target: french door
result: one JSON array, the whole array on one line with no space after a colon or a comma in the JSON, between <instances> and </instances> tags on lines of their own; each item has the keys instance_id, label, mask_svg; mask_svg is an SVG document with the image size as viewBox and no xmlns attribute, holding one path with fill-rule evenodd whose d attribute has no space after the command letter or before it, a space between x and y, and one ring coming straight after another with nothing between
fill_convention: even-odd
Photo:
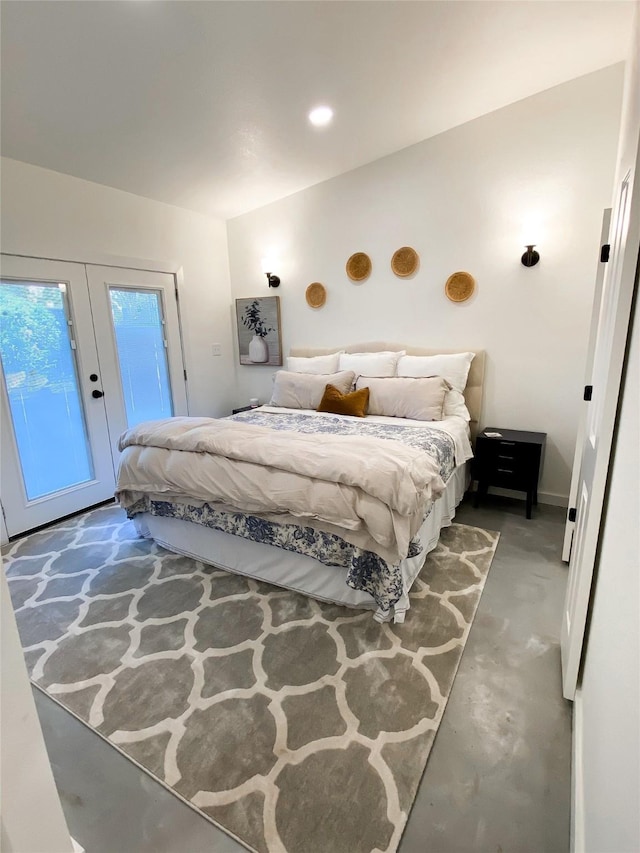
<instances>
[{"instance_id":1,"label":"french door","mask_svg":"<svg viewBox=\"0 0 640 853\"><path fill-rule=\"evenodd\" d=\"M128 427L145 420L187 413L187 406L174 280L172 275L45 260L2 256L0 270L0 356L2 363L0 397L1 454L0 491L8 535L15 535L113 497L118 456L117 443L120 434Z\"/></svg>"},{"instance_id":2,"label":"french door","mask_svg":"<svg viewBox=\"0 0 640 853\"><path fill-rule=\"evenodd\" d=\"M119 454L117 446L119 437L128 427L149 420L187 414L186 390L174 277L170 274L86 265L87 278L93 316L93 324L101 369L100 379L108 418L112 457L117 462Z\"/></svg>"}]
</instances>

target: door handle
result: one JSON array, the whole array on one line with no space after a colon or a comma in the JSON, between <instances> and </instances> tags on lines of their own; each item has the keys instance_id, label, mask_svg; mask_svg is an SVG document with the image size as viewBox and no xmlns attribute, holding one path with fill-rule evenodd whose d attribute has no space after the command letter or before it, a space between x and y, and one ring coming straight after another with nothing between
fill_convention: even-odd
<instances>
[{"instance_id":1,"label":"door handle","mask_svg":"<svg viewBox=\"0 0 640 853\"><path fill-rule=\"evenodd\" d=\"M103 397L104 393L101 391L96 389L92 391L92 397L97 399Z\"/></svg>"}]
</instances>

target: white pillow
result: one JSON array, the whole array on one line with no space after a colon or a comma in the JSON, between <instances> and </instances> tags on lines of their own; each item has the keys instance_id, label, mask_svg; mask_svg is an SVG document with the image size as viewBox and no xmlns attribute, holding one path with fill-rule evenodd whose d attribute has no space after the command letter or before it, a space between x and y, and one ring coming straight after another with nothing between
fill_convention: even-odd
<instances>
[{"instance_id":1,"label":"white pillow","mask_svg":"<svg viewBox=\"0 0 640 853\"><path fill-rule=\"evenodd\" d=\"M379 377L392 377L396 375L396 368L399 358L405 355L405 351L395 352L386 351L382 352L362 353L342 353L339 357L339 370L353 370L356 376Z\"/></svg>"},{"instance_id":2,"label":"white pillow","mask_svg":"<svg viewBox=\"0 0 640 853\"><path fill-rule=\"evenodd\" d=\"M464 391L471 363L476 354L470 352L454 354L440 354L432 356L404 356L400 358L397 367L397 375L404 377L417 377L440 376L448 381L452 388L460 392Z\"/></svg>"},{"instance_id":3,"label":"white pillow","mask_svg":"<svg viewBox=\"0 0 640 853\"><path fill-rule=\"evenodd\" d=\"M400 378L396 377L380 378L359 377L356 382L356 390L369 387L369 415L380 415L428 421L442 420L443 415L445 396L450 387L447 381L440 377L418 378Z\"/></svg>"},{"instance_id":4,"label":"white pillow","mask_svg":"<svg viewBox=\"0 0 640 853\"><path fill-rule=\"evenodd\" d=\"M461 392L454 389L450 389L445 396L443 417L456 416L462 417L467 423L472 419L468 410L464 396Z\"/></svg>"},{"instance_id":5,"label":"white pillow","mask_svg":"<svg viewBox=\"0 0 640 853\"><path fill-rule=\"evenodd\" d=\"M353 371L344 371L332 374L314 374L290 372L282 370L276 373L274 379L274 386L270 405L290 408L311 409L317 409L321 401L327 384L333 384L341 393L345 394L351 391L355 377Z\"/></svg>"},{"instance_id":6,"label":"white pillow","mask_svg":"<svg viewBox=\"0 0 640 853\"><path fill-rule=\"evenodd\" d=\"M310 374L331 374L337 372L339 368L339 362L340 352L330 354L312 357L295 357L289 356L286 360L286 369L291 372Z\"/></svg>"}]
</instances>

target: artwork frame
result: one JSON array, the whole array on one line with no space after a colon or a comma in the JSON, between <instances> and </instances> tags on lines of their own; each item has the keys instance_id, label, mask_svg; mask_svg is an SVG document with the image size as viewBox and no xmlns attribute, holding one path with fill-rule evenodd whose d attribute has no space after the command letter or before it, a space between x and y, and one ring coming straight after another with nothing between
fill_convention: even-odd
<instances>
[{"instance_id":1,"label":"artwork frame","mask_svg":"<svg viewBox=\"0 0 640 853\"><path fill-rule=\"evenodd\" d=\"M279 296L257 296L235 299L239 358L240 364L246 366L279 366L283 365L282 350L280 301Z\"/></svg>"}]
</instances>

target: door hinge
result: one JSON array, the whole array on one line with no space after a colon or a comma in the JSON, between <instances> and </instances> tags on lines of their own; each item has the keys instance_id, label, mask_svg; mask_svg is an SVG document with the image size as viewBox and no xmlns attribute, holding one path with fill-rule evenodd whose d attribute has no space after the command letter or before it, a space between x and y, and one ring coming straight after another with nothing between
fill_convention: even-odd
<instances>
[{"instance_id":1,"label":"door hinge","mask_svg":"<svg viewBox=\"0 0 640 853\"><path fill-rule=\"evenodd\" d=\"M174 289L176 301L177 303L179 300L178 287L176 283L174 286Z\"/></svg>"},{"instance_id":2,"label":"door hinge","mask_svg":"<svg viewBox=\"0 0 640 853\"><path fill-rule=\"evenodd\" d=\"M184 376L184 380L187 381L187 373L186 369L183 370Z\"/></svg>"},{"instance_id":3,"label":"door hinge","mask_svg":"<svg viewBox=\"0 0 640 853\"><path fill-rule=\"evenodd\" d=\"M592 385L586 385L584 388L583 400L586 401L591 401L592 399L593 387Z\"/></svg>"},{"instance_id":4,"label":"door hinge","mask_svg":"<svg viewBox=\"0 0 640 853\"><path fill-rule=\"evenodd\" d=\"M606 263L609 261L610 253L610 244L604 244L601 248L600 260L602 263Z\"/></svg>"},{"instance_id":5,"label":"door hinge","mask_svg":"<svg viewBox=\"0 0 640 853\"><path fill-rule=\"evenodd\" d=\"M575 522L576 520L576 508L574 507L569 509L568 514L568 521L571 522Z\"/></svg>"}]
</instances>

